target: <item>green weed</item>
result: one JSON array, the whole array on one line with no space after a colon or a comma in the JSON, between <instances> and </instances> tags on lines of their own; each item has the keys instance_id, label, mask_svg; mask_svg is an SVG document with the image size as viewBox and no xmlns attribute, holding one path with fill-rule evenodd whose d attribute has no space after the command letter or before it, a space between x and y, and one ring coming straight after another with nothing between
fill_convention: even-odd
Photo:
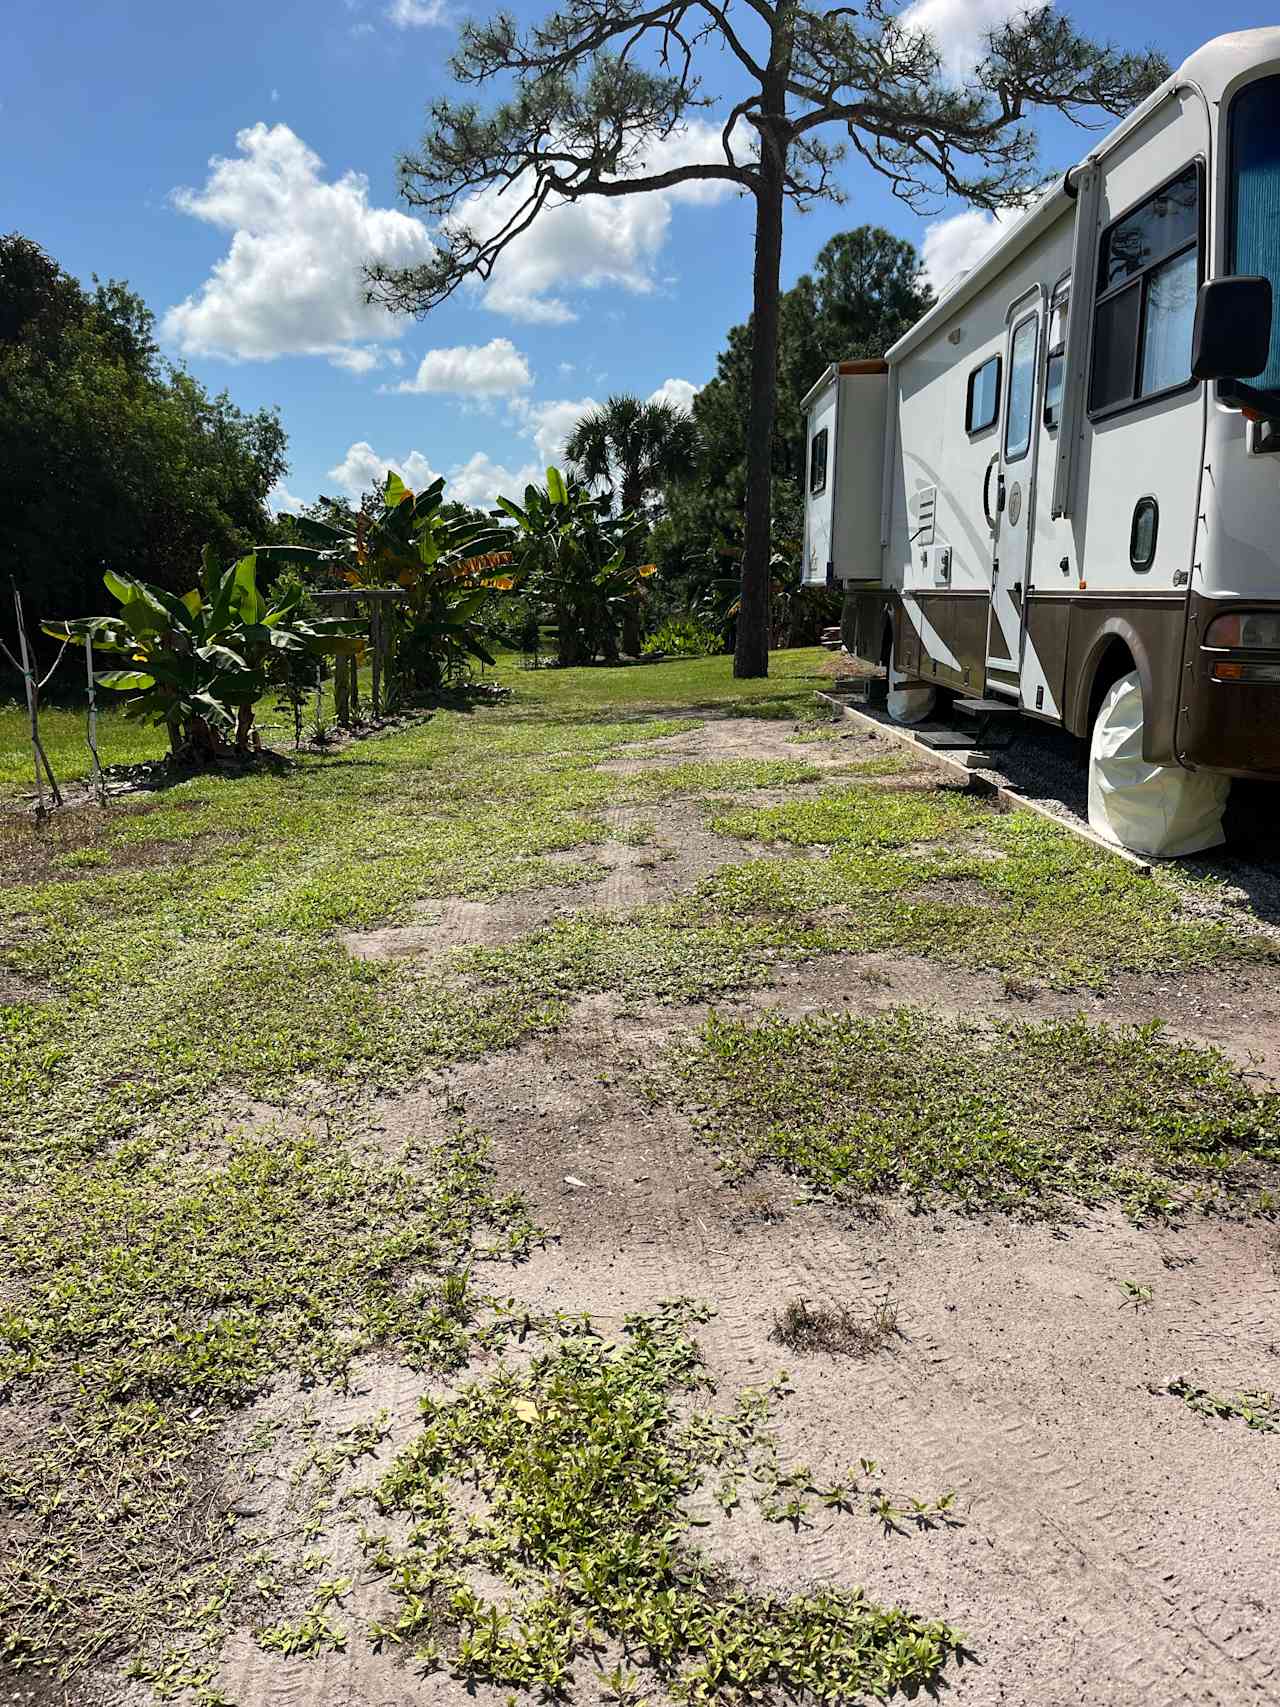
<instances>
[{"instance_id":1,"label":"green weed","mask_svg":"<svg viewBox=\"0 0 1280 1707\"><path fill-rule=\"evenodd\" d=\"M613 1345L578 1326L519 1374L509 1370L445 1403L423 1400L423 1431L380 1484L375 1498L383 1515L410 1517L414 1527L407 1547L371 1537L369 1555L384 1572L397 1609L373 1633L469 1680L563 1693L571 1684L575 1660L594 1654L602 1637L618 1640L676 1700L696 1702L788 1699L800 1693L825 1703L936 1685L960 1640L946 1625L871 1603L856 1589L825 1588L788 1597L756 1595L730 1585L692 1543L686 1505L710 1469L760 1486L761 1511L785 1521L812 1486L808 1468L782 1473L767 1433L769 1395L747 1393L730 1417L696 1413L682 1424L680 1398L706 1382L688 1325L706 1315L677 1301L653 1316L629 1317L623 1338ZM467 1581L471 1564L505 1578L510 1595L486 1600ZM451 1488L468 1483L483 1503L454 1504ZM620 1677L614 1695L631 1693Z\"/></svg>"}]
</instances>

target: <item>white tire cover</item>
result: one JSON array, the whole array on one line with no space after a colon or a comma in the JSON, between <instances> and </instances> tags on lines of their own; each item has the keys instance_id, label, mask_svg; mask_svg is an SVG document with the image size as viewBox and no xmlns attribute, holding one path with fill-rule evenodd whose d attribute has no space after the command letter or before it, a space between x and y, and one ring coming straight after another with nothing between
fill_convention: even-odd
<instances>
[{"instance_id":1,"label":"white tire cover","mask_svg":"<svg viewBox=\"0 0 1280 1707\"><path fill-rule=\"evenodd\" d=\"M1093 729L1090 750L1088 802L1090 828L1105 840L1136 852L1165 857L1189 855L1224 844L1222 821L1231 779L1214 773L1153 764L1142 758L1143 703L1139 674L1132 673L1119 680L1106 694Z\"/></svg>"},{"instance_id":2,"label":"white tire cover","mask_svg":"<svg viewBox=\"0 0 1280 1707\"><path fill-rule=\"evenodd\" d=\"M936 690L931 686L920 684L909 686L901 685L912 679L900 675L895 668L891 651L888 672L887 710L891 720L904 725L914 725L926 720L933 712L936 702Z\"/></svg>"}]
</instances>

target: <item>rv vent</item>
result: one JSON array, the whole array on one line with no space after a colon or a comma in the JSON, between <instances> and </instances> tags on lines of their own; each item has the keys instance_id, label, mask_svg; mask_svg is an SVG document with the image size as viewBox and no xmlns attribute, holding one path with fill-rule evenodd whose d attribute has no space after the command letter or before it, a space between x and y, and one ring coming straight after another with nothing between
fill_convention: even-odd
<instances>
[{"instance_id":1,"label":"rv vent","mask_svg":"<svg viewBox=\"0 0 1280 1707\"><path fill-rule=\"evenodd\" d=\"M914 543L918 545L932 545L934 541L937 490L935 485L918 489L915 495L915 519L912 531Z\"/></svg>"}]
</instances>

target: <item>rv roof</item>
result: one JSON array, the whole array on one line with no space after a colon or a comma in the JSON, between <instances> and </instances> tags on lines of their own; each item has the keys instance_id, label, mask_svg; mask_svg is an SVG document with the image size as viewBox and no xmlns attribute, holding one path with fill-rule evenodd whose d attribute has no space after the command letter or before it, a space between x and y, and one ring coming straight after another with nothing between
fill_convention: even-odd
<instances>
[{"instance_id":1,"label":"rv roof","mask_svg":"<svg viewBox=\"0 0 1280 1707\"><path fill-rule=\"evenodd\" d=\"M1210 103L1220 102L1236 79L1274 64L1280 69L1280 28L1269 27L1220 36L1196 51L1146 100L1109 133L1085 159L1101 159L1177 88L1189 86L1199 89ZM976 294L1067 207L1071 199L1066 188L1071 173L1046 190L1007 231L975 267L952 283L926 315L887 351L889 361L899 361Z\"/></svg>"}]
</instances>

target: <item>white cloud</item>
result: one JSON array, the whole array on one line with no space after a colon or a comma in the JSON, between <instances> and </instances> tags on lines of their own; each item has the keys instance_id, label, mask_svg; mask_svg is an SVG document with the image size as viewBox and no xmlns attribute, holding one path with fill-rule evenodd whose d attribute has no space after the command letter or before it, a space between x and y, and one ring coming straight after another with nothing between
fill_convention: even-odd
<instances>
[{"instance_id":1,"label":"white cloud","mask_svg":"<svg viewBox=\"0 0 1280 1707\"><path fill-rule=\"evenodd\" d=\"M381 456L366 440L352 443L341 461L328 471L328 478L354 501L372 487L382 487L389 471L398 474L412 490L418 491L432 483L439 476L422 453L414 449L402 460Z\"/></svg>"},{"instance_id":2,"label":"white cloud","mask_svg":"<svg viewBox=\"0 0 1280 1707\"><path fill-rule=\"evenodd\" d=\"M915 0L900 17L904 27L928 34L939 51L945 72L954 79L963 79L986 57L989 34L1015 16L1028 11L1029 0Z\"/></svg>"},{"instance_id":3,"label":"white cloud","mask_svg":"<svg viewBox=\"0 0 1280 1707\"><path fill-rule=\"evenodd\" d=\"M273 104L278 103L279 102L280 96L278 88L273 87L270 92L270 98Z\"/></svg>"},{"instance_id":4,"label":"white cloud","mask_svg":"<svg viewBox=\"0 0 1280 1707\"><path fill-rule=\"evenodd\" d=\"M507 338L496 338L483 346L458 346L431 350L423 357L415 377L400 383L394 390L405 393L443 393L475 398L489 398L512 395L529 387L532 382L527 359Z\"/></svg>"},{"instance_id":5,"label":"white cloud","mask_svg":"<svg viewBox=\"0 0 1280 1707\"><path fill-rule=\"evenodd\" d=\"M1020 213L1017 209L1002 210L994 215L978 209L970 209L955 215L932 222L925 229L921 247L923 276L939 296L981 261Z\"/></svg>"},{"instance_id":6,"label":"white cloud","mask_svg":"<svg viewBox=\"0 0 1280 1707\"><path fill-rule=\"evenodd\" d=\"M512 415L520 424L520 432L535 443L541 465L562 465L566 439L583 416L599 406L596 399L588 396L577 400L559 400L538 404L531 404L521 398L513 402Z\"/></svg>"},{"instance_id":7,"label":"white cloud","mask_svg":"<svg viewBox=\"0 0 1280 1707\"><path fill-rule=\"evenodd\" d=\"M273 514L278 515L284 512L296 512L302 508L304 501L290 493L282 480L278 480L267 495L267 503Z\"/></svg>"},{"instance_id":8,"label":"white cloud","mask_svg":"<svg viewBox=\"0 0 1280 1707\"><path fill-rule=\"evenodd\" d=\"M388 471L397 473L413 491L420 491L440 476L418 449L399 459L380 454L365 440L351 444L342 460L328 471L328 476L353 502L371 488L383 486ZM527 484L542 479L542 471L534 462L514 469L493 460L486 452L478 451L465 461L452 465L447 476L446 497L484 508L491 507L499 494L520 500Z\"/></svg>"},{"instance_id":9,"label":"white cloud","mask_svg":"<svg viewBox=\"0 0 1280 1707\"><path fill-rule=\"evenodd\" d=\"M400 28L407 28L439 25L447 22L447 6L444 0L393 0L386 13L390 22Z\"/></svg>"},{"instance_id":10,"label":"white cloud","mask_svg":"<svg viewBox=\"0 0 1280 1707\"><path fill-rule=\"evenodd\" d=\"M647 294L656 288L655 264L667 240L674 205L709 205L737 192L724 180L707 180L617 199L594 197L549 207L504 250L482 295L485 307L529 323L564 324L578 317L561 293L564 288L593 289L612 284L635 294ZM666 141L650 147L644 160L630 161L630 172L660 172L684 163L724 161L718 127L697 120ZM524 180L517 180L504 194L498 186L487 186L463 200L450 222L485 236L496 232L513 213L524 193Z\"/></svg>"},{"instance_id":11,"label":"white cloud","mask_svg":"<svg viewBox=\"0 0 1280 1707\"><path fill-rule=\"evenodd\" d=\"M299 353L325 356L354 372L366 371L377 362L376 346L402 336L406 322L364 302L361 266L373 259L400 267L422 259L431 248L425 226L400 211L369 206L367 178L353 171L326 183L321 159L286 125L257 124L237 133L238 158L213 158L204 188L176 190L172 202L182 211L232 234L229 248L200 289L166 314L161 330L183 353L258 360Z\"/></svg>"},{"instance_id":12,"label":"white cloud","mask_svg":"<svg viewBox=\"0 0 1280 1707\"><path fill-rule=\"evenodd\" d=\"M541 482L544 471L532 463L513 470L493 461L483 452L476 452L466 463L457 465L450 471L446 493L447 497L482 508L492 508L498 495L509 497L519 503L528 484Z\"/></svg>"},{"instance_id":13,"label":"white cloud","mask_svg":"<svg viewBox=\"0 0 1280 1707\"><path fill-rule=\"evenodd\" d=\"M693 400L701 387L681 378L670 377L651 394L647 401L652 402L666 402L687 413L691 411Z\"/></svg>"}]
</instances>

